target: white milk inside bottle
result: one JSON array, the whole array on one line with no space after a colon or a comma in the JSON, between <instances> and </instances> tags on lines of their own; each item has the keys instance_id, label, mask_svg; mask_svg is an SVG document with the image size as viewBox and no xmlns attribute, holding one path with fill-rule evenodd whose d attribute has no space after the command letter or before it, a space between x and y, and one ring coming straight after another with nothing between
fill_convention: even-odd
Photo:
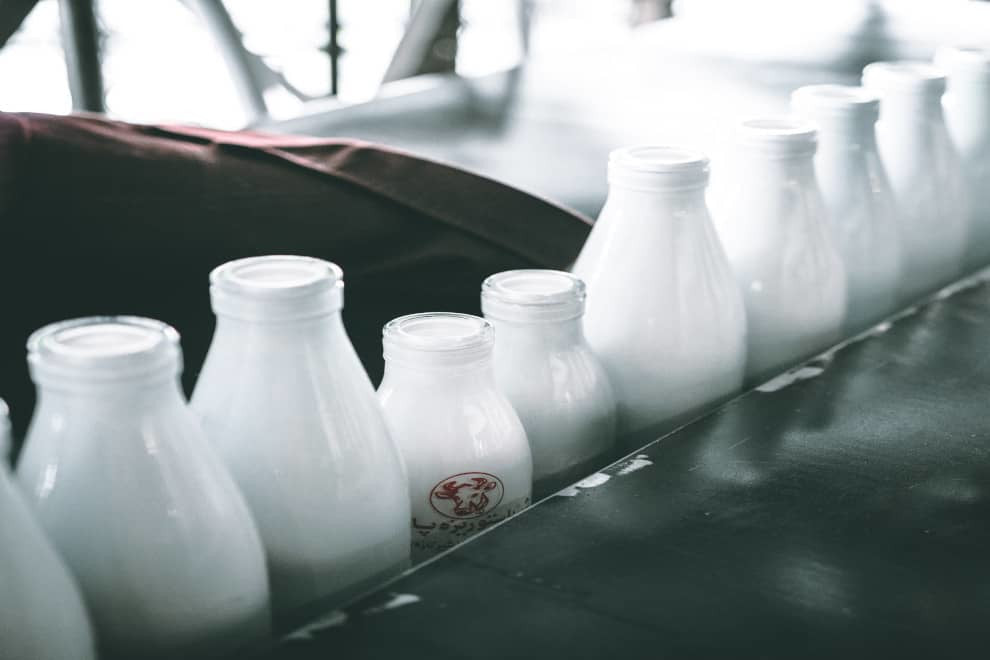
<instances>
[{"instance_id":1,"label":"white milk inside bottle","mask_svg":"<svg viewBox=\"0 0 990 660\"><path fill-rule=\"evenodd\" d=\"M800 88L792 96L792 106L796 113L815 122L818 128L818 146L814 162L817 179L825 201L835 242L844 262L847 279L846 334L855 334L898 308L902 250L898 222L899 218L890 184L876 146L874 127L879 115L879 97L863 88L835 85L813 85Z\"/></svg>"},{"instance_id":2,"label":"white milk inside bottle","mask_svg":"<svg viewBox=\"0 0 990 660\"><path fill-rule=\"evenodd\" d=\"M9 442L9 422L5 403L0 399L0 531L0 628L0 657L39 660L95 660L96 654L90 624L75 582L31 515L21 494L11 480L6 463L6 448Z\"/></svg>"},{"instance_id":3,"label":"white milk inside bottle","mask_svg":"<svg viewBox=\"0 0 990 660\"><path fill-rule=\"evenodd\" d=\"M902 285L902 302L909 303L954 280L964 272L963 259L968 233L967 191L958 154L949 139L942 112L941 98L945 90L945 76L941 71L927 64L910 62L877 62L864 67L863 85L881 95L881 113L877 128L878 143L898 204L904 253Z\"/></svg>"},{"instance_id":4,"label":"white milk inside bottle","mask_svg":"<svg viewBox=\"0 0 990 660\"><path fill-rule=\"evenodd\" d=\"M990 49L946 47L937 52L935 61L938 67L948 74L947 91L943 99L944 115L952 139L962 160L964 173L969 189L969 237L966 261L968 269L980 268L990 263Z\"/></svg>"},{"instance_id":5,"label":"white milk inside bottle","mask_svg":"<svg viewBox=\"0 0 990 660\"><path fill-rule=\"evenodd\" d=\"M211 275L210 297L217 317L216 331L192 398L192 406L244 494L258 525L266 549L276 615L281 619L297 617L299 608L325 598L343 599L401 571L409 564L409 505L406 479L399 452L388 433L373 388L347 336L341 315L344 283L342 271L335 265L319 259L291 256L265 256L237 260L218 267Z\"/></svg>"},{"instance_id":6,"label":"white milk inside bottle","mask_svg":"<svg viewBox=\"0 0 990 660\"><path fill-rule=\"evenodd\" d=\"M411 527L413 561L423 561L522 510L531 502L532 458L524 428L508 400L497 390L492 362L493 328L486 320L470 315L447 313L425 313L401 317L388 323L382 332L386 370L378 392L389 428L402 450L408 472L412 509Z\"/></svg>"},{"instance_id":7,"label":"white milk inside bottle","mask_svg":"<svg viewBox=\"0 0 990 660\"><path fill-rule=\"evenodd\" d=\"M663 146L635 146L612 151L608 165L609 191L606 203L572 271L586 283L588 295L584 327L590 345L605 366L617 399L619 432L634 432L688 413L737 391L741 387L745 360L745 316L741 297L711 222L705 199L709 160L696 152Z\"/></svg>"},{"instance_id":8,"label":"white milk inside bottle","mask_svg":"<svg viewBox=\"0 0 990 660\"><path fill-rule=\"evenodd\" d=\"M486 279L482 287L482 310L495 329L494 366L497 385L508 398L523 423L533 456L534 493L539 497L587 475L613 446L615 439L615 400L604 369L587 344L582 325L586 289L582 281L569 273L550 270L515 270L499 273Z\"/></svg>"},{"instance_id":9,"label":"white milk inside bottle","mask_svg":"<svg viewBox=\"0 0 990 660\"><path fill-rule=\"evenodd\" d=\"M188 409L178 381L181 359L177 332L160 322L132 317L94 317L49 325L33 334L28 343L28 362L40 396L16 473L37 517L78 582L93 622L102 658L210 657L230 653L268 635L270 614L263 550L249 511L230 476L209 447L198 422Z\"/></svg>"},{"instance_id":10,"label":"white milk inside bottle","mask_svg":"<svg viewBox=\"0 0 990 660\"><path fill-rule=\"evenodd\" d=\"M815 179L813 160L816 144L815 125L789 117L745 120L738 126L730 185L716 208L715 221L745 300L748 325L747 379L756 380L772 376L840 340L846 305L846 281L843 264L830 233L824 203Z\"/></svg>"}]
</instances>

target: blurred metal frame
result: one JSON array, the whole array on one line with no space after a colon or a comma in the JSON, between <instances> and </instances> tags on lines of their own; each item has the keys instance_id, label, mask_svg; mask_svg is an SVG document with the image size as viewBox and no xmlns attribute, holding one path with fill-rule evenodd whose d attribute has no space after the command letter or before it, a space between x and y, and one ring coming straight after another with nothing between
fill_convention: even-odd
<instances>
[{"instance_id":1,"label":"blurred metal frame","mask_svg":"<svg viewBox=\"0 0 990 660\"><path fill-rule=\"evenodd\" d=\"M63 46L70 90L74 109L92 112L105 112L105 98L100 56L100 42L101 38L97 24L93 0L59 0L59 6Z\"/></svg>"}]
</instances>

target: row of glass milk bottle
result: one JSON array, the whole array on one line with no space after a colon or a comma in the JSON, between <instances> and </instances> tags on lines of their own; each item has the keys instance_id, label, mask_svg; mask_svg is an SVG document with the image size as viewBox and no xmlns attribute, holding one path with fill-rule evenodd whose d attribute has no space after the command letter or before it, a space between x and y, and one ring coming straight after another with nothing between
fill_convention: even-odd
<instances>
[{"instance_id":1,"label":"row of glass milk bottle","mask_svg":"<svg viewBox=\"0 0 990 660\"><path fill-rule=\"evenodd\" d=\"M40 396L16 473L21 490L58 554L52 551L2 468L0 494L6 543L0 544L0 583L11 585L0 608L3 652L31 658L92 658L93 646L84 601L103 657L210 657L247 645L267 635L271 610L277 620L329 596L342 599L401 571L412 559L420 561L516 513L530 503L534 483L575 479L611 446L615 432L615 403L606 376L583 340L584 287L574 275L554 271L510 271L491 276L482 287L483 310L492 321L459 313L416 314L391 321L382 332L387 369L377 397L349 342L342 323L343 274L334 264L306 257L267 256L225 263L211 274L210 296L218 319L215 335L189 406L179 387L181 356L177 332L161 322L133 317L94 317L53 324L37 331L28 342L28 362Z\"/></svg>"},{"instance_id":2,"label":"row of glass milk bottle","mask_svg":"<svg viewBox=\"0 0 990 660\"><path fill-rule=\"evenodd\" d=\"M940 68L914 62L874 63L864 69L863 87L824 85L803 87L792 94L792 117L741 121L718 188L711 194L714 222L705 203L709 161L699 153L665 147L630 147L610 154L608 199L573 270L588 285L587 337L605 366L616 394L620 430L627 431L694 409L780 371L990 261L990 55L984 51L944 48L937 57Z\"/></svg>"},{"instance_id":3,"label":"row of glass milk bottle","mask_svg":"<svg viewBox=\"0 0 990 660\"><path fill-rule=\"evenodd\" d=\"M343 330L343 274L332 264L307 258L263 257L225 264L210 276L218 328L189 411L178 386L180 355L175 331L155 321L123 318L72 321L42 329L29 342L29 363L41 397L17 473L36 514L80 586L103 650L109 655L214 653L266 633L270 600L277 616L330 594L356 590L402 569L410 553L421 559L503 519L529 502L532 480L582 470L612 442L615 421L626 432L670 418L738 390L745 376L762 377L826 346L845 330L855 330L960 274L967 232L984 251L988 243L953 202L964 196L951 146L940 121L941 74L923 65L870 65L864 79L884 97L883 131L906 155L886 155L894 190L913 200L897 208L872 138L878 102L861 89L803 88L794 95L795 109L817 120L822 146L814 175L815 127L796 120L755 120L739 127L736 188L711 224L704 200L708 160L691 152L661 147L637 147L615 151L609 162L610 197L574 270L588 282L587 335L605 370L582 340L583 284L565 273L530 271L503 273L485 281L481 300L488 321L467 315L423 314L397 319L386 326L383 339L387 369L377 400ZM948 59L970 73L969 90L987 82L986 61L959 50ZM986 142L970 152L986 160ZM74 618L66 630L86 630ZM986 113L969 118L984 127Z\"/></svg>"}]
</instances>

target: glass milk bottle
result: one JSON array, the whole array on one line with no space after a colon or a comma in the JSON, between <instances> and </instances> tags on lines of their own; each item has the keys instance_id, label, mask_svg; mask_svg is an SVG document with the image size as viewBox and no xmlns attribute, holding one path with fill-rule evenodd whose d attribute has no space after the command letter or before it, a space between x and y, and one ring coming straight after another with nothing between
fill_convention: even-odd
<instances>
[{"instance_id":1,"label":"glass milk bottle","mask_svg":"<svg viewBox=\"0 0 990 660\"><path fill-rule=\"evenodd\" d=\"M817 136L813 124L800 120L783 118L744 120L737 129L730 184L716 209L715 222L745 298L748 327L747 380L763 379L785 369L840 340L846 305L846 282L843 264L829 231L825 206L815 179L813 163Z\"/></svg>"},{"instance_id":2,"label":"glass milk bottle","mask_svg":"<svg viewBox=\"0 0 990 660\"><path fill-rule=\"evenodd\" d=\"M249 511L230 476L210 448L180 389L181 356L177 334L171 327L152 320L130 317L94 317L53 324L34 332L28 343L28 362L40 396L16 473L37 517L78 582L93 621L102 658L211 657L233 651L267 636L270 613L263 550Z\"/></svg>"},{"instance_id":3,"label":"glass milk bottle","mask_svg":"<svg viewBox=\"0 0 990 660\"><path fill-rule=\"evenodd\" d=\"M588 297L584 328L590 345L605 366L616 395L620 433L636 431L683 414L738 391L742 383L745 354L745 317L741 297L711 222L704 195L709 174L707 158L695 152L660 146L635 146L612 151L608 165L609 191L606 203L572 271L587 284Z\"/></svg>"},{"instance_id":4,"label":"glass milk bottle","mask_svg":"<svg viewBox=\"0 0 990 660\"><path fill-rule=\"evenodd\" d=\"M901 271L901 247L897 212L891 187L877 150L874 127L879 115L879 97L861 88L836 85L813 85L800 88L792 96L792 107L796 113L815 122L818 128L818 146L814 162L817 179L827 208L833 236L844 262L847 280L846 333L854 335L898 308Z\"/></svg>"},{"instance_id":5,"label":"glass milk bottle","mask_svg":"<svg viewBox=\"0 0 990 660\"><path fill-rule=\"evenodd\" d=\"M943 99L943 110L950 134L961 158L969 192L969 239L966 257L967 269L972 270L990 264L990 50L965 48L943 48L936 53L936 64L948 75L947 91Z\"/></svg>"},{"instance_id":6,"label":"glass milk bottle","mask_svg":"<svg viewBox=\"0 0 990 660\"><path fill-rule=\"evenodd\" d=\"M493 330L489 322L471 315L447 313L425 313L401 317L388 323L383 330L385 373L378 392L389 428L399 445L408 471L412 508L412 553L414 562L422 561L525 508L531 502L532 458L524 428L508 400L497 390L492 362Z\"/></svg>"},{"instance_id":7,"label":"glass milk bottle","mask_svg":"<svg viewBox=\"0 0 990 660\"><path fill-rule=\"evenodd\" d=\"M911 302L954 280L963 272L963 258L968 230L965 187L959 158L948 137L942 113L941 98L945 88L945 76L937 69L926 64L907 62L879 62L867 66L863 73L863 85L881 95L881 113L877 128L878 145L896 196L901 217L900 225L904 251L904 262L901 292L903 302Z\"/></svg>"},{"instance_id":8,"label":"glass milk bottle","mask_svg":"<svg viewBox=\"0 0 990 660\"><path fill-rule=\"evenodd\" d=\"M31 514L20 492L11 480L6 463L6 450L9 440L9 423L4 402L0 399L0 658L41 660L94 660L96 656L90 624L75 582Z\"/></svg>"},{"instance_id":9,"label":"glass milk bottle","mask_svg":"<svg viewBox=\"0 0 990 660\"><path fill-rule=\"evenodd\" d=\"M344 280L340 267L322 260L295 256L262 256L228 262L212 271L210 293L218 324L193 396L192 406L245 495L260 530L266 550L275 612L279 618L322 597L337 596L341 599L397 573L409 564L409 506L406 478L397 447L389 436L372 386L349 341L342 318Z\"/></svg>"},{"instance_id":10,"label":"glass milk bottle","mask_svg":"<svg viewBox=\"0 0 990 660\"><path fill-rule=\"evenodd\" d=\"M595 468L594 463L613 447L615 439L615 400L604 369L588 345L584 335L582 320L585 301L585 286L581 280L568 273L550 270L514 270L500 273L486 279L482 287L482 310L495 329L494 366L497 386L508 398L523 423L533 456L534 490L539 497L579 479Z\"/></svg>"}]
</instances>

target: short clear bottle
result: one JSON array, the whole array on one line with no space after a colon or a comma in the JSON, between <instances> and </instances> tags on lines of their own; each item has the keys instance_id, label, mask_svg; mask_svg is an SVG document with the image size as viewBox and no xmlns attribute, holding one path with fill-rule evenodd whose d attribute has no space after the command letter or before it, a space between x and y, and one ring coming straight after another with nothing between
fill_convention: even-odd
<instances>
[{"instance_id":1,"label":"short clear bottle","mask_svg":"<svg viewBox=\"0 0 990 660\"><path fill-rule=\"evenodd\" d=\"M250 513L233 480L209 446L201 428L187 406L179 384L181 357L177 332L160 322L132 317L94 317L49 325L33 334L28 343L28 362L40 395L17 471L18 479L38 519L76 579L92 617L101 657L141 658L206 657L229 654L266 638L270 627L269 594L262 546Z\"/></svg>"},{"instance_id":2,"label":"short clear bottle","mask_svg":"<svg viewBox=\"0 0 990 660\"><path fill-rule=\"evenodd\" d=\"M378 392L390 431L397 440L407 466L412 507L411 528L413 561L423 561L522 510L531 503L533 467L531 452L523 425L507 398L497 389L492 360L494 331L490 323L476 316L448 313L425 313L400 317L388 323L383 330L385 373Z\"/></svg>"},{"instance_id":3,"label":"short clear bottle","mask_svg":"<svg viewBox=\"0 0 990 660\"><path fill-rule=\"evenodd\" d=\"M969 231L968 216L968 193L959 156L949 137L943 115L941 100L946 87L945 74L929 64L914 62L878 62L868 65L863 72L863 86L881 96L880 119L876 128L879 149L891 181L900 213L900 229L904 250L904 261L901 291L903 304L911 303L958 278L965 271L964 258Z\"/></svg>"},{"instance_id":4,"label":"short clear bottle","mask_svg":"<svg viewBox=\"0 0 990 660\"><path fill-rule=\"evenodd\" d=\"M705 197L709 174L708 159L697 152L664 146L633 146L612 151L608 165L609 193L601 213L572 271L587 284L588 297L584 325L589 343L606 368L617 402L619 433L631 433L671 423L739 390L744 376L746 322L741 296L711 221Z\"/></svg>"},{"instance_id":5,"label":"short clear bottle","mask_svg":"<svg viewBox=\"0 0 990 660\"><path fill-rule=\"evenodd\" d=\"M876 145L875 124L879 116L879 96L859 87L832 85L813 85L797 89L792 96L792 107L796 114L815 122L818 129L818 145L814 161L817 180L823 195L833 236L845 266L847 286L846 334L856 334L898 309L902 254L897 210L892 189Z\"/></svg>"},{"instance_id":6,"label":"short clear bottle","mask_svg":"<svg viewBox=\"0 0 990 660\"><path fill-rule=\"evenodd\" d=\"M965 258L967 270L973 270L990 265L990 49L955 47L944 47L936 52L935 63L947 76L947 91L943 98L943 110L949 133L961 158L965 178L969 192L968 246Z\"/></svg>"},{"instance_id":7,"label":"short clear bottle","mask_svg":"<svg viewBox=\"0 0 990 660\"><path fill-rule=\"evenodd\" d=\"M342 271L332 263L308 257L274 255L241 259L221 265L210 274L210 296L217 319L216 330L192 398L192 407L247 499L265 546L276 618L280 623L298 620L319 604L343 600L402 571L409 562L409 505L406 477L399 452L387 430L372 385L347 336L342 318L344 280Z\"/></svg>"},{"instance_id":8,"label":"short clear bottle","mask_svg":"<svg viewBox=\"0 0 990 660\"><path fill-rule=\"evenodd\" d=\"M482 287L482 311L495 329L494 366L497 385L508 398L523 423L533 456L534 493L538 499L594 471L615 444L615 399L605 371L585 339L582 320L585 300L585 287L582 281L569 273L550 270L513 270L496 274L486 279Z\"/></svg>"},{"instance_id":9,"label":"short clear bottle","mask_svg":"<svg viewBox=\"0 0 990 660\"><path fill-rule=\"evenodd\" d=\"M715 206L715 222L745 300L748 326L747 380L761 381L830 346L841 338L846 308L846 279L844 266L830 231L825 206L815 176L813 161L816 147L816 129L810 122L791 118L760 118L742 121L737 127L734 152L728 176L732 182Z\"/></svg>"}]
</instances>

